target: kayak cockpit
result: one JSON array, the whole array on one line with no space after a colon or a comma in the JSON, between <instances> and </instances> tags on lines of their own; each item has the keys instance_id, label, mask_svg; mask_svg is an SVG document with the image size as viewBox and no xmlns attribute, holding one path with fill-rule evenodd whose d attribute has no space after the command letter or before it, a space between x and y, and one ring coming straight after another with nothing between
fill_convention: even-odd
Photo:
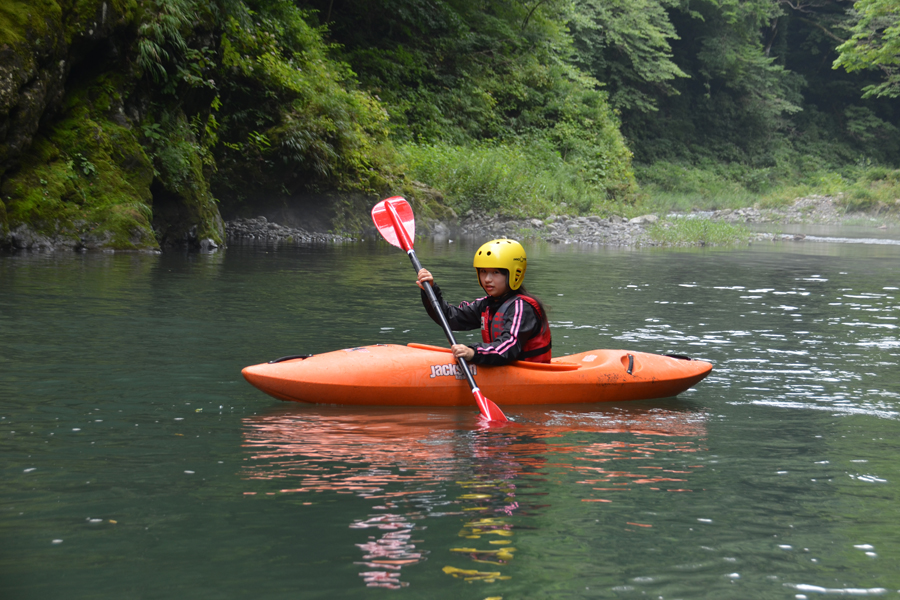
<instances>
[{"instance_id":1,"label":"kayak cockpit","mask_svg":"<svg viewBox=\"0 0 900 600\"><path fill-rule=\"evenodd\" d=\"M531 369L542 371L570 371L580 369L582 365L568 361L563 361L547 363L538 363L526 361L514 361L509 365L520 368ZM406 345L412 348L424 350L451 353L451 349L447 348L412 342Z\"/></svg>"}]
</instances>

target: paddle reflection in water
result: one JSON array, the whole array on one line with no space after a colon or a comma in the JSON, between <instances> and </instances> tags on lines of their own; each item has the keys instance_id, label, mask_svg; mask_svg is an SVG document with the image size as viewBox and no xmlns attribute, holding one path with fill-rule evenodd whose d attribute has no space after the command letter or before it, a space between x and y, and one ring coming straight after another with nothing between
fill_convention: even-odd
<instances>
[{"instance_id":1,"label":"paddle reflection in water","mask_svg":"<svg viewBox=\"0 0 900 600\"><path fill-rule=\"evenodd\" d=\"M372 501L372 513L351 520L348 527L368 534L356 545L363 554L356 563L366 569L359 573L367 586L397 589L410 584L401 580L401 570L424 562L427 557L444 562L442 572L465 581L495 582L510 579L518 536L541 536L539 520L548 510L573 510L572 495L582 503L611 503L625 500L629 491L639 486L663 492L690 492L690 475L700 468L693 456L704 449L707 413L668 407L664 403L546 410L539 407L517 409L516 422L501 428L481 428L471 412L452 409L355 409L321 406L282 406L267 414L243 419L244 446L249 454L243 474L246 481L277 482L279 493L310 494L311 503L322 493L350 494ZM646 527L634 519L622 526ZM429 539L425 541L425 519L428 523ZM251 485L250 496L260 488Z\"/></svg>"}]
</instances>

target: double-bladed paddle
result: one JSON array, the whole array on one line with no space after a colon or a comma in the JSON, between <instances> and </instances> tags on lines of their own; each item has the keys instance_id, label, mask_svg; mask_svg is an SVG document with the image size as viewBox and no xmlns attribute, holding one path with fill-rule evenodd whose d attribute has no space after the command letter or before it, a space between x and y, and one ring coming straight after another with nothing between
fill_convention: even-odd
<instances>
[{"instance_id":1,"label":"double-bladed paddle","mask_svg":"<svg viewBox=\"0 0 900 600\"><path fill-rule=\"evenodd\" d=\"M417 274L422 268L413 248L413 242L415 235L415 219L411 208L405 199L399 196L386 199L376 204L371 213L376 228L389 243L403 249L408 255ZM483 417L488 420L506 422L507 418L496 404L484 396L477 385L464 358L458 356L457 361L468 382ZM430 283L425 281L424 289L439 319L445 334L452 346L457 343Z\"/></svg>"}]
</instances>

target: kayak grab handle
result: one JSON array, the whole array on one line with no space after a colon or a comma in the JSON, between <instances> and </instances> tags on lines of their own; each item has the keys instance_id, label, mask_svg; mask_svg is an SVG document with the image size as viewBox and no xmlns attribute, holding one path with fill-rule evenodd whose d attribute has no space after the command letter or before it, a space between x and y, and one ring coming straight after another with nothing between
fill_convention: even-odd
<instances>
[{"instance_id":1,"label":"kayak grab handle","mask_svg":"<svg viewBox=\"0 0 900 600\"><path fill-rule=\"evenodd\" d=\"M304 355L293 355L285 356L269 361L268 360L268 364L273 364L290 360L299 359L304 359L309 358L314 355L308 354Z\"/></svg>"},{"instance_id":2,"label":"kayak grab handle","mask_svg":"<svg viewBox=\"0 0 900 600\"><path fill-rule=\"evenodd\" d=\"M675 354L665 354L664 356L680 360L687 360L689 361L694 360L689 357L690 356Z\"/></svg>"},{"instance_id":3,"label":"kayak grab handle","mask_svg":"<svg viewBox=\"0 0 900 600\"><path fill-rule=\"evenodd\" d=\"M629 375L633 374L634 361L634 357L632 354L628 354L628 366L626 371Z\"/></svg>"}]
</instances>

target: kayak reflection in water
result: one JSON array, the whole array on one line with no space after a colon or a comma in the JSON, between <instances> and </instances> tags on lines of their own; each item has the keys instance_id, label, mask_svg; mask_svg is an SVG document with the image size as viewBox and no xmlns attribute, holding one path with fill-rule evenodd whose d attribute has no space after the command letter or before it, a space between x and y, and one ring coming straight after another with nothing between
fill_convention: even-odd
<instances>
[{"instance_id":1,"label":"kayak reflection in water","mask_svg":"<svg viewBox=\"0 0 900 600\"><path fill-rule=\"evenodd\" d=\"M425 269L419 270L417 283L422 290L422 301L430 317L440 324L439 318L424 292L423 283L430 282L451 329L455 331L481 329L483 343L472 345L456 344L451 347L455 357L464 359L472 364L503 365L518 360L543 363L549 363L551 358L551 335L544 305L529 294L523 285L527 262L525 250L518 242L508 239L497 239L486 243L477 250L473 262L480 284L487 296L453 307L445 301L430 272Z\"/></svg>"}]
</instances>

